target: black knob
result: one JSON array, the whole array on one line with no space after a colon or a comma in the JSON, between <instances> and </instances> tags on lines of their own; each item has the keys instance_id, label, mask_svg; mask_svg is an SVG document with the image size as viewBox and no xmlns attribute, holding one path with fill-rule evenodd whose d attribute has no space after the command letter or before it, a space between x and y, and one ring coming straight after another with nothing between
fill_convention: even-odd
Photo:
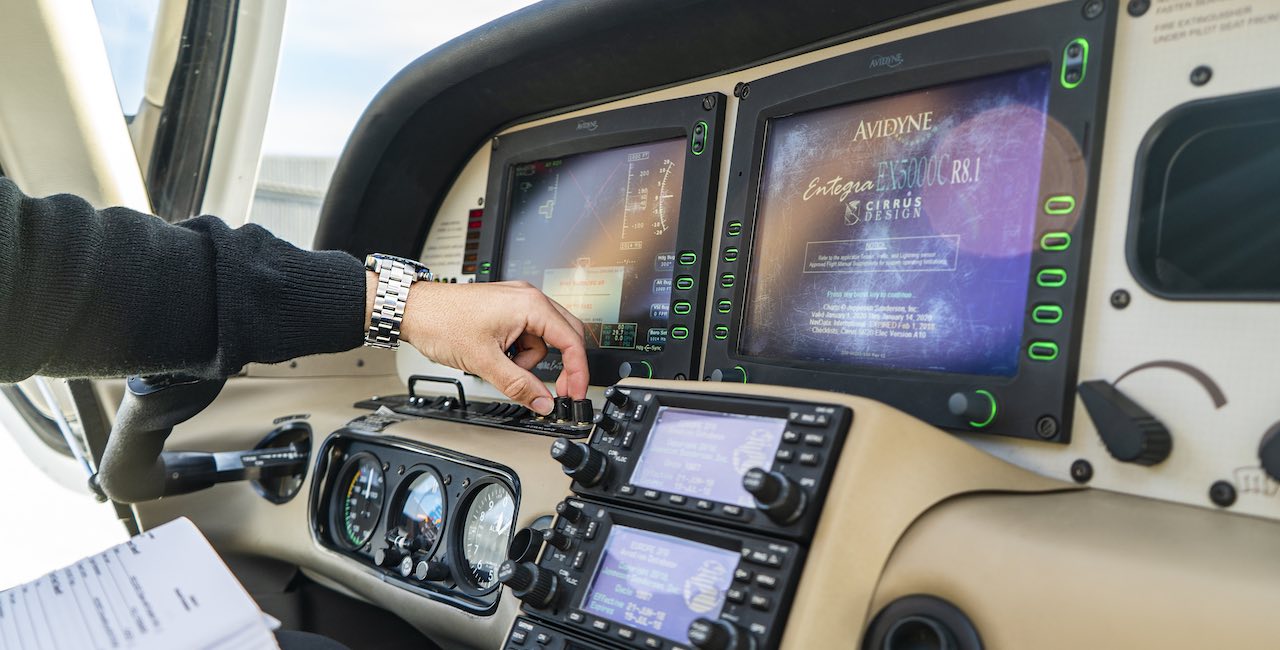
<instances>
[{"instance_id":1,"label":"black knob","mask_svg":"<svg viewBox=\"0 0 1280 650\"><path fill-rule=\"evenodd\" d=\"M523 528L514 535L509 545L507 558L518 563L535 560L543 543L542 531L534 528Z\"/></svg>"},{"instance_id":2,"label":"black knob","mask_svg":"<svg viewBox=\"0 0 1280 650\"><path fill-rule=\"evenodd\" d=\"M615 387L611 386L605 390L604 395L606 401L612 404L621 410L627 410L631 402L629 395Z\"/></svg>"},{"instance_id":3,"label":"black knob","mask_svg":"<svg viewBox=\"0 0 1280 650\"><path fill-rule=\"evenodd\" d=\"M573 543L573 538L559 531L552 529L547 529L543 531L543 539L549 545L562 551L566 551L570 549Z\"/></svg>"},{"instance_id":4,"label":"black knob","mask_svg":"<svg viewBox=\"0 0 1280 650\"><path fill-rule=\"evenodd\" d=\"M1106 381L1095 380L1081 383L1078 388L1078 393L1097 431L1109 453L1117 460L1149 466L1162 462L1171 453L1172 441L1170 432L1157 418Z\"/></svg>"},{"instance_id":5,"label":"black knob","mask_svg":"<svg viewBox=\"0 0 1280 650\"><path fill-rule=\"evenodd\" d=\"M653 369L651 364L646 361L628 361L620 364L619 371L620 378L625 378L632 377L645 379L649 379L653 377Z\"/></svg>"},{"instance_id":6,"label":"black knob","mask_svg":"<svg viewBox=\"0 0 1280 650\"><path fill-rule=\"evenodd\" d=\"M747 383L748 381L745 369L740 366L736 366L732 368L724 369L718 368L713 370L710 375L711 381L738 383Z\"/></svg>"},{"instance_id":7,"label":"black knob","mask_svg":"<svg viewBox=\"0 0 1280 650\"><path fill-rule=\"evenodd\" d=\"M598 429L609 435L615 435L621 432L623 427L619 421L604 413L601 413L595 416L594 421Z\"/></svg>"},{"instance_id":8,"label":"black knob","mask_svg":"<svg viewBox=\"0 0 1280 650\"><path fill-rule=\"evenodd\" d=\"M450 571L447 564L441 562L422 560L417 563L414 573L414 577L420 581L441 581L447 579L450 575Z\"/></svg>"},{"instance_id":9,"label":"black knob","mask_svg":"<svg viewBox=\"0 0 1280 650\"><path fill-rule=\"evenodd\" d=\"M560 396L555 398L553 413L554 419L558 421L568 421L572 416L572 409L573 401L571 397L565 396Z\"/></svg>"},{"instance_id":10,"label":"black knob","mask_svg":"<svg viewBox=\"0 0 1280 650\"><path fill-rule=\"evenodd\" d=\"M390 569L398 566L404 554L400 549L393 546L384 546L376 549L374 553L374 561L376 565L385 569Z\"/></svg>"},{"instance_id":11,"label":"black knob","mask_svg":"<svg viewBox=\"0 0 1280 650\"><path fill-rule=\"evenodd\" d=\"M1258 452L1262 468L1272 479L1280 481L1280 422L1270 428L1262 437Z\"/></svg>"},{"instance_id":12,"label":"black knob","mask_svg":"<svg viewBox=\"0 0 1280 650\"><path fill-rule=\"evenodd\" d=\"M606 457L586 444L572 441L565 438L558 438L551 447L551 457L562 465L564 473L582 485L588 487L596 485L603 479L608 463Z\"/></svg>"},{"instance_id":13,"label":"black knob","mask_svg":"<svg viewBox=\"0 0 1280 650\"><path fill-rule=\"evenodd\" d=\"M748 470L743 477L743 488L755 498L758 509L775 522L783 525L792 523L801 517L807 504L807 494L800 485L779 472L773 472L757 467Z\"/></svg>"},{"instance_id":14,"label":"black knob","mask_svg":"<svg viewBox=\"0 0 1280 650\"><path fill-rule=\"evenodd\" d=\"M704 618L694 619L687 631L687 635L694 647L704 650L753 650L755 646L754 640L750 635L734 624L724 620Z\"/></svg>"},{"instance_id":15,"label":"black knob","mask_svg":"<svg viewBox=\"0 0 1280 650\"><path fill-rule=\"evenodd\" d=\"M948 408L951 413L975 428L983 428L991 424L995 419L997 412L997 404L993 395L985 390L975 390L969 391L957 392L951 395L948 401Z\"/></svg>"},{"instance_id":16,"label":"black knob","mask_svg":"<svg viewBox=\"0 0 1280 650\"><path fill-rule=\"evenodd\" d=\"M575 423L582 424L588 424L592 422L594 414L594 409L592 403L588 398L581 400L574 400L572 403L572 419Z\"/></svg>"},{"instance_id":17,"label":"black knob","mask_svg":"<svg viewBox=\"0 0 1280 650\"><path fill-rule=\"evenodd\" d=\"M558 585L557 577L551 572L540 568L531 562L517 563L507 560L500 565L497 574L498 580L512 589L514 595L532 607L542 608L551 604L555 598Z\"/></svg>"},{"instance_id":18,"label":"black knob","mask_svg":"<svg viewBox=\"0 0 1280 650\"><path fill-rule=\"evenodd\" d=\"M582 509L567 502L568 501L564 501L557 504L556 509L557 514L570 523L578 523L586 516Z\"/></svg>"}]
</instances>

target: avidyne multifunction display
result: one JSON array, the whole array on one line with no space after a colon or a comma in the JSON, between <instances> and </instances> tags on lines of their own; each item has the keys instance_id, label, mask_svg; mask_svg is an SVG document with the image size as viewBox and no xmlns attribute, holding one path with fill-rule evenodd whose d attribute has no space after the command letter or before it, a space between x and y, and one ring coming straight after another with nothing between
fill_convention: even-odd
<instances>
[{"instance_id":1,"label":"avidyne multifunction display","mask_svg":"<svg viewBox=\"0 0 1280 650\"><path fill-rule=\"evenodd\" d=\"M676 237L684 169L684 138L677 138L515 165L505 235L502 280L525 280L544 291L586 324L588 348L610 348L648 353L661 351L666 343L674 269L676 265Z\"/></svg>"},{"instance_id":2,"label":"avidyne multifunction display","mask_svg":"<svg viewBox=\"0 0 1280 650\"><path fill-rule=\"evenodd\" d=\"M1034 244L1050 73L1048 65L1039 66L773 119L768 122L749 274L749 286L738 350L743 356L851 366L868 366L1012 377L1019 367L1031 255Z\"/></svg>"}]
</instances>

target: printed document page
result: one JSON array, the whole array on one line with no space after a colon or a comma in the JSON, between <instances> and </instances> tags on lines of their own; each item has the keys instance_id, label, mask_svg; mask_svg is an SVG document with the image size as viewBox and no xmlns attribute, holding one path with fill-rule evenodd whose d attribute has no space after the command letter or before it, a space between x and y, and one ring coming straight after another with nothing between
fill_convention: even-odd
<instances>
[{"instance_id":1,"label":"printed document page","mask_svg":"<svg viewBox=\"0 0 1280 650\"><path fill-rule=\"evenodd\" d=\"M0 650L121 649L190 649L194 650L273 649L279 648L263 614L196 527L183 517L31 582L0 592Z\"/></svg>"}]
</instances>

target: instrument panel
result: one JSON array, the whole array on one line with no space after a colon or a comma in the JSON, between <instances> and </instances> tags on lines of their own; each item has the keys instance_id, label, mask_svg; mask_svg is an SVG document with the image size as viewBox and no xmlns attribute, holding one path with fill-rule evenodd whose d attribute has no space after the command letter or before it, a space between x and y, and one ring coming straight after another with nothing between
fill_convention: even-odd
<instances>
[{"instance_id":1,"label":"instrument panel","mask_svg":"<svg viewBox=\"0 0 1280 650\"><path fill-rule=\"evenodd\" d=\"M472 613L492 613L497 601L497 569L506 556L517 514L519 486L512 471L495 463L408 441L377 439L349 429L335 433L326 440L320 453L319 489L313 491L312 524L315 540L322 546L353 559L389 582Z\"/></svg>"}]
</instances>

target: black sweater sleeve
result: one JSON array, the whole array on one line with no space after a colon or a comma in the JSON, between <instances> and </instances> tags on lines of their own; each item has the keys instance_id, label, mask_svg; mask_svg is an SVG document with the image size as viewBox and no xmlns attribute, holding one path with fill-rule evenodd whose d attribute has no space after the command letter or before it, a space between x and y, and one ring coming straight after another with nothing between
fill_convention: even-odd
<instances>
[{"instance_id":1,"label":"black sweater sleeve","mask_svg":"<svg viewBox=\"0 0 1280 650\"><path fill-rule=\"evenodd\" d=\"M215 217L201 216L172 226L152 216L119 207L98 211L79 198L65 194L37 200L24 196L10 180L0 177L0 382L14 382L36 374L55 376L117 376L177 371L209 377L235 374L245 363L281 361L303 355L352 349L362 342L365 313L365 273L361 262L343 252L304 252L254 224L232 229Z\"/></svg>"}]
</instances>

